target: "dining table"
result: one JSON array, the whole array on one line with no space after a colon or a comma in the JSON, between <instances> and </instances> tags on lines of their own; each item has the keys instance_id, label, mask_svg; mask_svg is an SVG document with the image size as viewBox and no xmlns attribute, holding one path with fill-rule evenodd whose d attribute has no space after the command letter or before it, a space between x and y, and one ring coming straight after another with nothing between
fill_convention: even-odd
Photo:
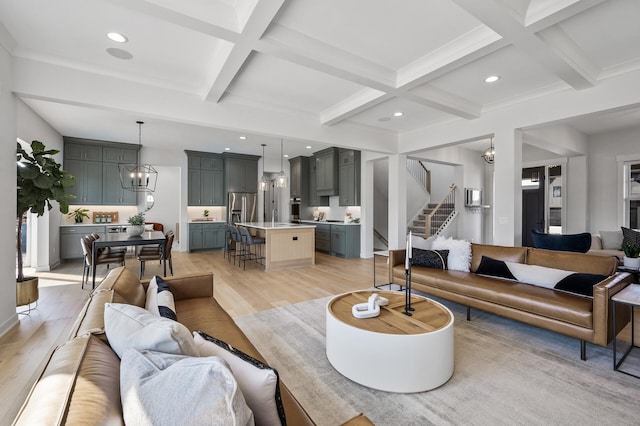
<instances>
[{"instance_id":1,"label":"dining table","mask_svg":"<svg viewBox=\"0 0 640 426\"><path fill-rule=\"evenodd\" d=\"M98 253L101 248L114 247L123 247L143 245L160 245L162 257L162 263L164 267L163 273L166 278L166 262L164 261L164 257L166 242L166 238L162 231L145 231L140 235L136 236L132 236L126 233L108 233L105 238L94 240L92 248L92 263L93 265L92 286L95 290L96 266Z\"/></svg>"}]
</instances>

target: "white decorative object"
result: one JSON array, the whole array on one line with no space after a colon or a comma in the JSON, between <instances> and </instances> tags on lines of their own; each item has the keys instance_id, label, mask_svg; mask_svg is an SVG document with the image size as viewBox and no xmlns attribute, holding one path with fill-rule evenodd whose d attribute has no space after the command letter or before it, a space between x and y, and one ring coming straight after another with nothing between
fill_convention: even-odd
<instances>
[{"instance_id":1,"label":"white decorative object","mask_svg":"<svg viewBox=\"0 0 640 426\"><path fill-rule=\"evenodd\" d=\"M126 231L129 236L140 236L144 231L145 230L144 225L129 225L126 227Z\"/></svg>"},{"instance_id":2,"label":"white decorative object","mask_svg":"<svg viewBox=\"0 0 640 426\"><path fill-rule=\"evenodd\" d=\"M380 306L386 306L389 302L387 298L381 297L376 293L374 293L369 297L368 302L364 303L357 304L352 306L352 315L356 318L372 318L378 316L380 313Z\"/></svg>"},{"instance_id":3,"label":"white decorative object","mask_svg":"<svg viewBox=\"0 0 640 426\"><path fill-rule=\"evenodd\" d=\"M632 269L640 269L640 257L635 258L631 258L626 256L624 256L623 263L625 267Z\"/></svg>"},{"instance_id":4,"label":"white decorative object","mask_svg":"<svg viewBox=\"0 0 640 426\"><path fill-rule=\"evenodd\" d=\"M455 270L465 272L470 272L471 255L472 257L471 248L471 243L463 240L457 240L450 238L446 238L439 236L433 241L432 248L434 250L449 250L449 253L447 261L449 270Z\"/></svg>"}]
</instances>

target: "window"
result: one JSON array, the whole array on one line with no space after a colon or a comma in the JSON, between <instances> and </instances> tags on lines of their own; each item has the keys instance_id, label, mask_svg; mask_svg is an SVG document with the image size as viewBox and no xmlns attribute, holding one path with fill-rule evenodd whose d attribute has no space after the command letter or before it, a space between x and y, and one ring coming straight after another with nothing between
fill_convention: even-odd
<instances>
[{"instance_id":1,"label":"window","mask_svg":"<svg viewBox=\"0 0 640 426\"><path fill-rule=\"evenodd\" d=\"M631 228L636 229L640 228L640 162L630 162L625 164L625 216L625 223Z\"/></svg>"}]
</instances>

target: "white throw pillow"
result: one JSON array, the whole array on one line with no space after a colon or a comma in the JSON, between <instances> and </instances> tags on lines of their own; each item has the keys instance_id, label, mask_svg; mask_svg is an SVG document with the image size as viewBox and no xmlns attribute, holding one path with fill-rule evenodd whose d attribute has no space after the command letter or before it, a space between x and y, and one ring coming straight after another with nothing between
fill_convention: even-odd
<instances>
[{"instance_id":1,"label":"white throw pillow","mask_svg":"<svg viewBox=\"0 0 640 426\"><path fill-rule=\"evenodd\" d=\"M607 250L622 250L623 237L623 233L620 229L616 231L599 231L600 237L601 239L602 249Z\"/></svg>"},{"instance_id":2,"label":"white throw pillow","mask_svg":"<svg viewBox=\"0 0 640 426\"><path fill-rule=\"evenodd\" d=\"M246 403L237 382L224 361L217 357L192 357L131 349L125 352L120 365L120 390L125 424L137 425L254 425L253 415Z\"/></svg>"},{"instance_id":3,"label":"white throw pillow","mask_svg":"<svg viewBox=\"0 0 640 426\"><path fill-rule=\"evenodd\" d=\"M178 322L154 315L145 309L133 305L110 303L105 303L105 330L110 346L121 359L126 349L133 348L141 350L152 350L167 353L195 356L199 356L197 349L191 334L185 326Z\"/></svg>"},{"instance_id":4,"label":"white throw pillow","mask_svg":"<svg viewBox=\"0 0 640 426\"><path fill-rule=\"evenodd\" d=\"M458 271L469 272L472 254L471 251L471 243L463 240L457 240L450 238L452 237L446 238L439 236L433 241L432 248L434 250L449 250L447 261L449 270L454 270Z\"/></svg>"},{"instance_id":5,"label":"white throw pillow","mask_svg":"<svg viewBox=\"0 0 640 426\"><path fill-rule=\"evenodd\" d=\"M145 309L154 314L160 316L158 305L158 301L157 297L158 289L157 283L154 277L149 283L146 294L146 298Z\"/></svg>"},{"instance_id":6,"label":"white throw pillow","mask_svg":"<svg viewBox=\"0 0 640 426\"><path fill-rule=\"evenodd\" d=\"M154 224L145 224L144 226L144 230L147 231L153 231L154 229Z\"/></svg>"},{"instance_id":7,"label":"white throw pillow","mask_svg":"<svg viewBox=\"0 0 640 426\"><path fill-rule=\"evenodd\" d=\"M227 362L236 378L248 405L254 413L256 425L269 425L286 424L285 416L281 401L279 389L279 379L276 370L245 353L234 348L227 344L204 333L197 331L193 333L196 345L201 356L218 356Z\"/></svg>"},{"instance_id":8,"label":"white throw pillow","mask_svg":"<svg viewBox=\"0 0 640 426\"><path fill-rule=\"evenodd\" d=\"M423 238L419 236L413 235L411 237L412 248L416 248L424 250L428 250L432 249L432 245L434 240L435 240L435 236L432 236L426 239Z\"/></svg>"}]
</instances>

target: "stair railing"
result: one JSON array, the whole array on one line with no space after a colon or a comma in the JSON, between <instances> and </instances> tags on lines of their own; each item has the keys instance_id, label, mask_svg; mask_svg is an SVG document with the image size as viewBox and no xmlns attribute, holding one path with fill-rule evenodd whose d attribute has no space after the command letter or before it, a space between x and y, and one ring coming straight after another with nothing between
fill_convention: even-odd
<instances>
[{"instance_id":1,"label":"stair railing","mask_svg":"<svg viewBox=\"0 0 640 426\"><path fill-rule=\"evenodd\" d=\"M383 242L388 248L388 241L378 230L374 228L373 233L374 231L374 236Z\"/></svg>"},{"instance_id":2,"label":"stair railing","mask_svg":"<svg viewBox=\"0 0 640 426\"><path fill-rule=\"evenodd\" d=\"M432 236L431 230L433 226L432 223L436 224L439 218L442 224L448 223L447 222L448 217L455 213L455 191L457 187L456 187L455 183L451 185L448 193L425 218L425 236L427 237ZM436 233L441 232L442 228L441 226L440 228L436 229ZM454 206L450 210L449 206Z\"/></svg>"},{"instance_id":3,"label":"stair railing","mask_svg":"<svg viewBox=\"0 0 640 426\"><path fill-rule=\"evenodd\" d=\"M409 159L406 160L406 165L407 169L410 173L418 182L425 190L428 193L430 193L431 183L430 171L425 167L421 160Z\"/></svg>"}]
</instances>

